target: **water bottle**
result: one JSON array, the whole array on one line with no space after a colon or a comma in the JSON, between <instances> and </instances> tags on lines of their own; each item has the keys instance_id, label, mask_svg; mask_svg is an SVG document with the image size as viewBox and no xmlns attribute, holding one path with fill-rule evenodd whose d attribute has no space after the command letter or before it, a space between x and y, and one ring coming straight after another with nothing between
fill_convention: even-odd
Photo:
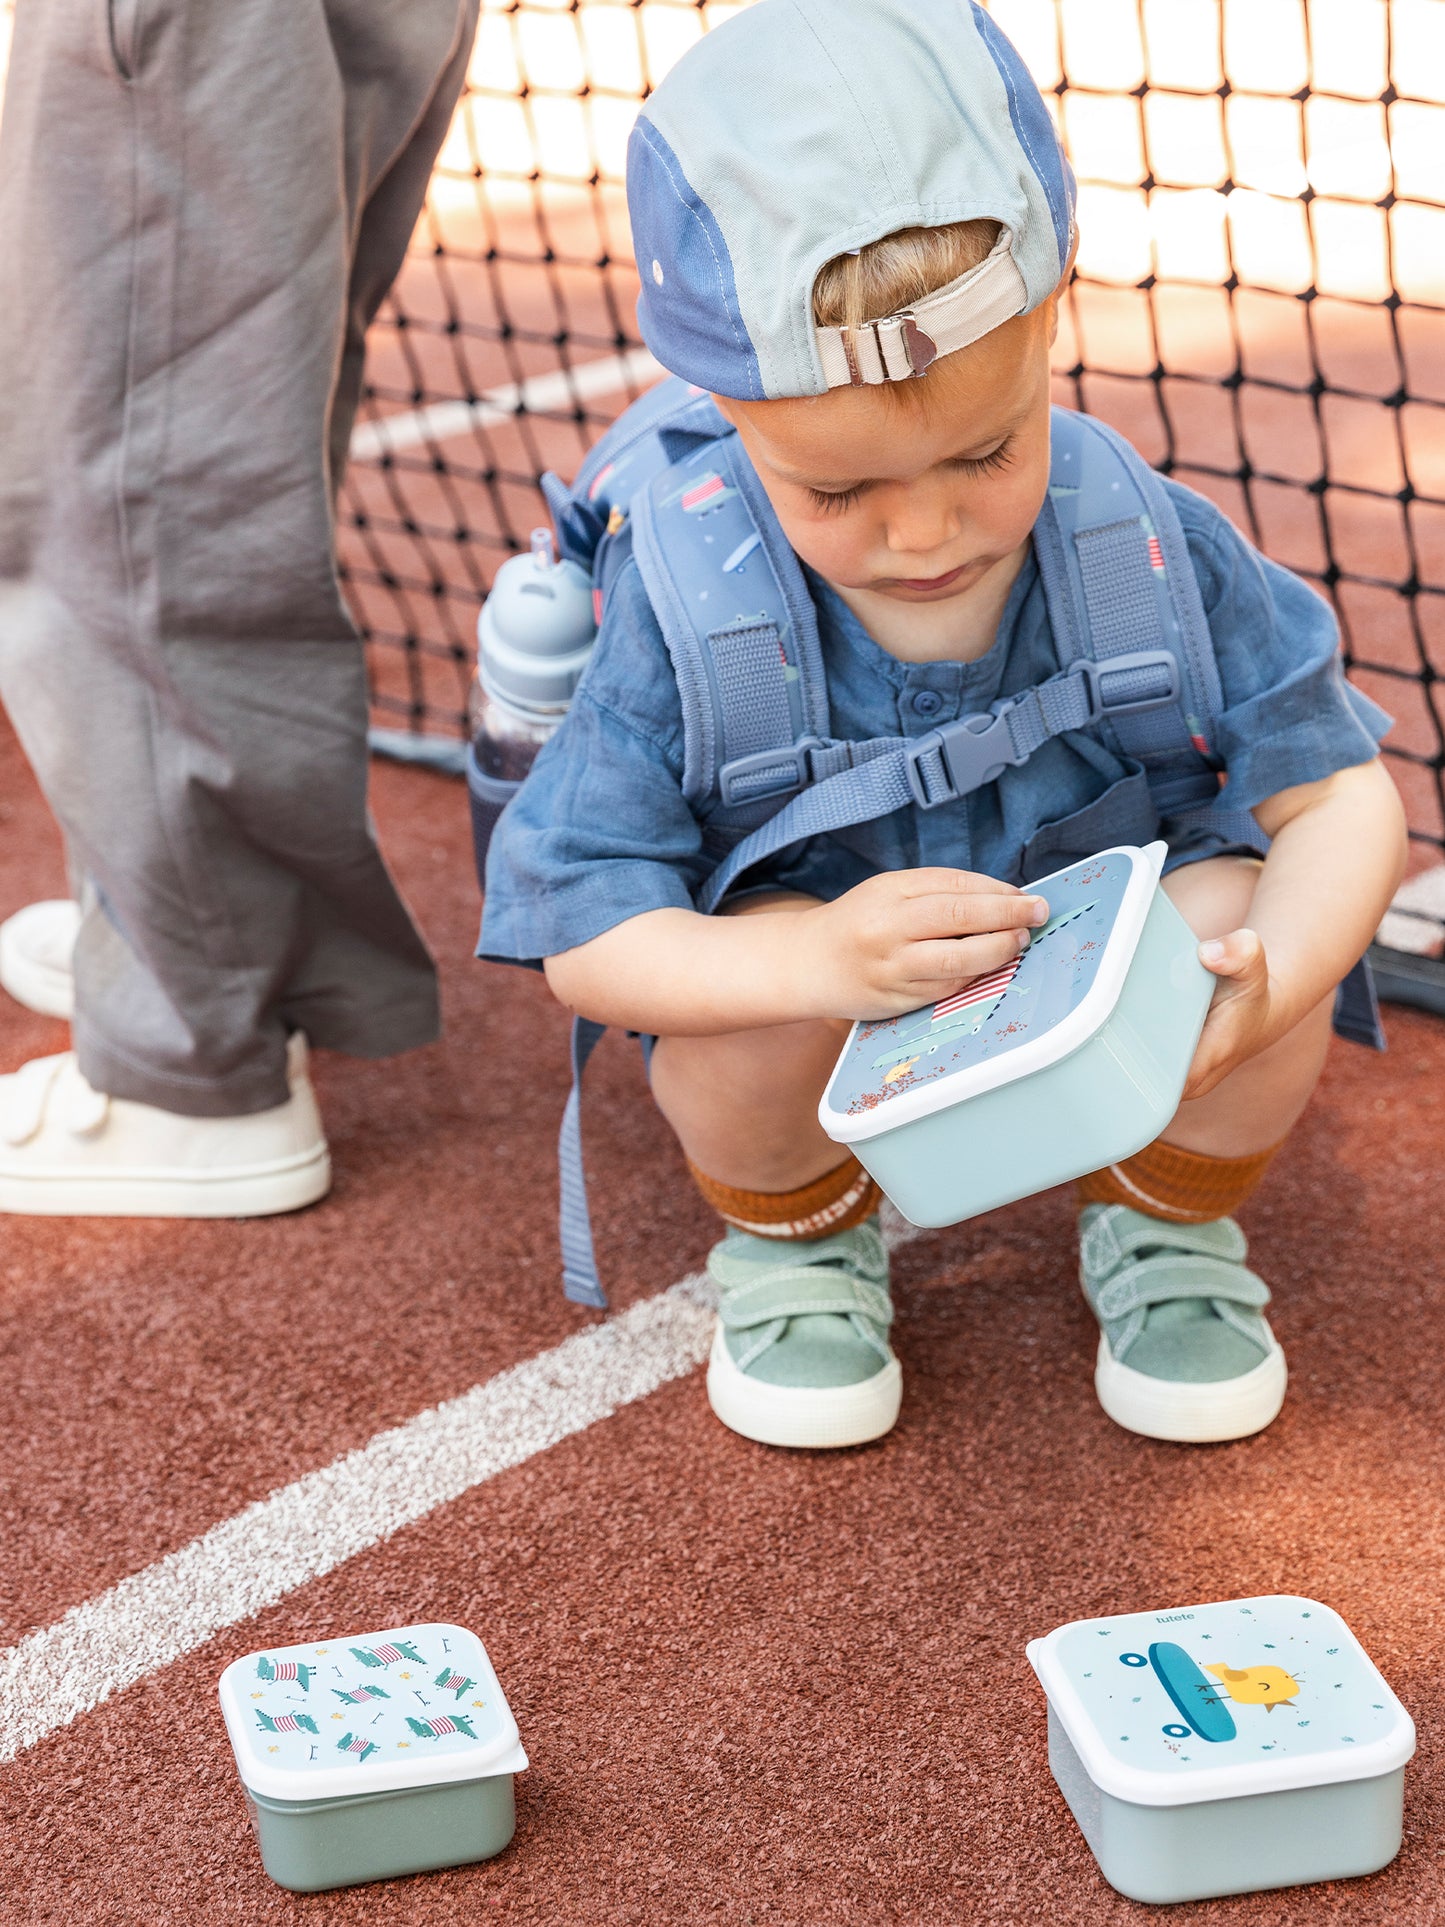
<instances>
[{"instance_id":1,"label":"water bottle","mask_svg":"<svg viewBox=\"0 0 1445 1927\"><path fill-rule=\"evenodd\" d=\"M561 724L590 652L596 629L590 576L576 563L556 558L550 529L532 532L530 554L512 557L498 571L478 620L478 667L470 701L472 738L468 761L468 779L478 876L483 877L487 847L497 819L529 770L538 751Z\"/></svg>"}]
</instances>

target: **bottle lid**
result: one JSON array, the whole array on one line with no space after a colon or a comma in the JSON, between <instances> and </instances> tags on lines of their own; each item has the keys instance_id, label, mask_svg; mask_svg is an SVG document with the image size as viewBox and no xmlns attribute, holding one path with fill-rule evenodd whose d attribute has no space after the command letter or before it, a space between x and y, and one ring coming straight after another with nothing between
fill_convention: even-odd
<instances>
[{"instance_id":1,"label":"bottle lid","mask_svg":"<svg viewBox=\"0 0 1445 1927\"><path fill-rule=\"evenodd\" d=\"M569 702L587 660L596 631L591 579L575 562L555 559L551 531L539 528L532 533L530 553L510 558L499 570L478 619L479 672L484 688L504 701L527 706L558 708Z\"/></svg>"}]
</instances>

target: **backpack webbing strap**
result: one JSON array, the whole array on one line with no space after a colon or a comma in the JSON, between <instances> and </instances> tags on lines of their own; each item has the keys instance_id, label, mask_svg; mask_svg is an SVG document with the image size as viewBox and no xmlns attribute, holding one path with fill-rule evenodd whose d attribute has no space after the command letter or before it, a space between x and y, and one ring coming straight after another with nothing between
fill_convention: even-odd
<instances>
[{"instance_id":1,"label":"backpack webbing strap","mask_svg":"<svg viewBox=\"0 0 1445 1927\"><path fill-rule=\"evenodd\" d=\"M753 767L755 759L793 741L794 729L781 638L776 624L768 620L741 620L732 626L709 631L707 641L722 724L722 744L725 754L724 768L733 777L728 800L746 801L765 791L766 777L760 768L750 793L746 779L736 782L736 763L741 759Z\"/></svg>"},{"instance_id":2,"label":"backpack webbing strap","mask_svg":"<svg viewBox=\"0 0 1445 1927\"><path fill-rule=\"evenodd\" d=\"M582 1080L588 1060L607 1027L586 1018L573 1018L570 1045L572 1081L561 1124L558 1148L560 1211L560 1238L565 1296L577 1303L597 1309L606 1309L608 1302L596 1265L583 1162L580 1113Z\"/></svg>"},{"instance_id":3,"label":"backpack webbing strap","mask_svg":"<svg viewBox=\"0 0 1445 1927\"><path fill-rule=\"evenodd\" d=\"M913 803L925 810L972 793L998 776L1004 768L1022 764L1047 740L1099 720L1178 703L1178 666L1171 651L1156 650L1120 656L1102 665L1084 657L1047 681L988 711L960 719L916 739L882 738L852 746L852 764L806 788L736 846L702 886L695 901L704 914L713 910L742 871L798 841L888 815ZM797 754L805 760L813 746L797 745Z\"/></svg>"},{"instance_id":4,"label":"backpack webbing strap","mask_svg":"<svg viewBox=\"0 0 1445 1927\"><path fill-rule=\"evenodd\" d=\"M1382 1052L1388 1047L1380 1015L1378 995L1368 958L1362 957L1337 987L1332 1026L1337 1034L1351 1041Z\"/></svg>"},{"instance_id":5,"label":"backpack webbing strap","mask_svg":"<svg viewBox=\"0 0 1445 1927\"><path fill-rule=\"evenodd\" d=\"M632 502L632 551L666 644L677 681L684 729L683 795L696 807L720 795L727 804L754 804L797 788L791 751L796 743L828 736L828 709L816 615L803 573L733 432L707 443L654 478Z\"/></svg>"},{"instance_id":6,"label":"backpack webbing strap","mask_svg":"<svg viewBox=\"0 0 1445 1927\"><path fill-rule=\"evenodd\" d=\"M1181 672L1179 703L1168 711L1130 717L1113 729L1121 750L1141 761L1161 815L1207 805L1219 795L1211 738L1224 702L1208 622L1178 513L1160 478L1122 437L1091 418L1055 408L1051 423L1051 481L1034 533L1034 546L1056 646L1065 665L1085 654L1103 664L1120 655L1164 647L1175 653Z\"/></svg>"},{"instance_id":7,"label":"backpack webbing strap","mask_svg":"<svg viewBox=\"0 0 1445 1927\"><path fill-rule=\"evenodd\" d=\"M784 532L753 466L734 433L728 448L731 471L786 611L787 657L792 676L799 723L797 735L829 738L830 714L825 667L815 602L800 562Z\"/></svg>"}]
</instances>

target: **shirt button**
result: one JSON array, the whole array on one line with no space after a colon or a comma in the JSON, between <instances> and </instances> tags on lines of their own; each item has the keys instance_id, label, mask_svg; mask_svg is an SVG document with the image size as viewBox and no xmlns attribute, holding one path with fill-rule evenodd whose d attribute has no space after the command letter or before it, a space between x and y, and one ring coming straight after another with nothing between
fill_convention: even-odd
<instances>
[{"instance_id":1,"label":"shirt button","mask_svg":"<svg viewBox=\"0 0 1445 1927\"><path fill-rule=\"evenodd\" d=\"M911 699L911 705L915 714L925 717L935 716L943 706L943 698L936 690L925 688L916 692Z\"/></svg>"}]
</instances>

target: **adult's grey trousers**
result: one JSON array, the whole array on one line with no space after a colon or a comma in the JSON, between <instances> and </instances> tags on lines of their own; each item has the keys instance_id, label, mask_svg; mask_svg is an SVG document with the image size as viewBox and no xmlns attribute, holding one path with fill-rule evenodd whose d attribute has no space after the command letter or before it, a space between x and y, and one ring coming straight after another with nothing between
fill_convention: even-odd
<instances>
[{"instance_id":1,"label":"adult's grey trousers","mask_svg":"<svg viewBox=\"0 0 1445 1927\"><path fill-rule=\"evenodd\" d=\"M434 964L379 856L366 809L366 689L361 647L339 592L334 559L334 496L359 394L365 329L399 266L462 81L475 25L476 0L19 0L0 141L0 694L64 835L84 912L76 956L75 1043L83 1072L100 1090L190 1115L236 1115L284 1102L286 1036L299 1027L317 1044L368 1057L431 1041L439 1024Z\"/></svg>"}]
</instances>

